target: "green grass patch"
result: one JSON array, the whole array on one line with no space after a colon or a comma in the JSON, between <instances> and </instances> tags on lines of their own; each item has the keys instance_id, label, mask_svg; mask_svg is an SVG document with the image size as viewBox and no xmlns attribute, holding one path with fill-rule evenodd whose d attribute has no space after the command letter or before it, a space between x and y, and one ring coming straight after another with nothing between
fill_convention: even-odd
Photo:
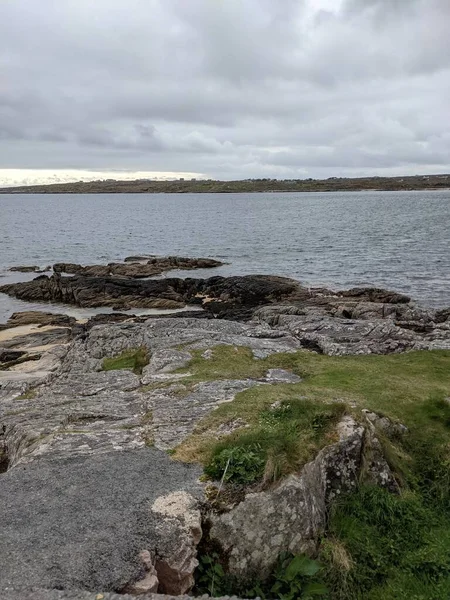
<instances>
[{"instance_id":1,"label":"green grass patch","mask_svg":"<svg viewBox=\"0 0 450 600\"><path fill-rule=\"evenodd\" d=\"M278 401L287 404L303 399L328 404L338 401L359 408L367 408L403 423L411 430L411 440L417 435L426 440L434 439L435 443L444 443L448 436L447 424L449 407L444 399L450 395L450 351L421 351L391 355L377 355L332 357L304 351L276 354L261 360L255 360L250 349L231 346L214 347L211 359L201 358L201 351L195 352L193 359L186 369L179 371L192 373L182 383L205 381L219 379L262 378L270 368L283 368L301 376L303 381L297 384L285 384L257 386L238 394L233 402L221 405L200 423L192 436L177 449L176 456L182 460L205 461L210 455L210 446L216 437L213 431L220 425L241 417L252 427L258 424L261 413L269 408L271 404Z\"/></svg>"},{"instance_id":2,"label":"green grass patch","mask_svg":"<svg viewBox=\"0 0 450 600\"><path fill-rule=\"evenodd\" d=\"M36 398L37 394L37 392L35 389L31 388L16 398L16 400L25 400L32 399Z\"/></svg>"},{"instance_id":3,"label":"green grass patch","mask_svg":"<svg viewBox=\"0 0 450 600\"><path fill-rule=\"evenodd\" d=\"M332 541L325 540L322 545L321 560L326 566L326 580L331 591L331 598L342 600L352 599L383 600L439 600L450 597L450 518L448 512L444 512L420 493L407 492L397 497L378 487L365 487L335 503L331 515L328 535ZM337 539L342 552L336 556L332 553ZM346 557L344 568L341 559L342 555Z\"/></svg>"},{"instance_id":4,"label":"green grass patch","mask_svg":"<svg viewBox=\"0 0 450 600\"><path fill-rule=\"evenodd\" d=\"M214 445L210 456L205 465L205 473L212 478L240 484L252 483L262 479L267 483L274 481L298 469L314 456L321 447L331 440L330 436L336 423L346 410L345 404L328 405L301 399L292 398L289 403L284 402L275 408L260 411L258 423L248 429L240 430L226 437Z\"/></svg>"},{"instance_id":5,"label":"green grass patch","mask_svg":"<svg viewBox=\"0 0 450 600\"><path fill-rule=\"evenodd\" d=\"M297 469L322 446L333 441L333 426L344 410L352 410L357 417L363 407L406 425L409 432L399 437L378 436L388 460L403 485L402 493L396 496L378 488L363 487L335 504L326 537L322 542L319 560L324 566L323 578L328 589L330 600L442 600L450 597L450 406L446 398L450 397L450 351L421 351L382 356L378 355L333 357L303 351L274 355L262 360L254 360L250 349L225 346L213 350L211 359L203 359L198 352L187 369L191 374L185 381L263 377L269 368L283 368L302 376L302 383L256 386L238 394L233 402L222 404L199 423L193 435L176 449L174 458L202 461L209 476L243 484L265 479L271 480ZM248 426L218 440L216 432L218 426L241 418Z\"/></svg>"},{"instance_id":6,"label":"green grass patch","mask_svg":"<svg viewBox=\"0 0 450 600\"><path fill-rule=\"evenodd\" d=\"M131 370L136 374L141 374L143 367L149 363L149 355L147 350L144 346L139 348L129 349L124 351L116 356L104 359L102 363L102 369L105 371L126 369Z\"/></svg>"}]
</instances>

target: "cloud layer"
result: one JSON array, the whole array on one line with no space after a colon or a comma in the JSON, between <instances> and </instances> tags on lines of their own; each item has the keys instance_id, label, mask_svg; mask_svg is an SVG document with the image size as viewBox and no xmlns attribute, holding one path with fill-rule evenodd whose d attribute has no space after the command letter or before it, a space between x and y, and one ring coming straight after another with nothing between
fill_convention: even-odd
<instances>
[{"instance_id":1,"label":"cloud layer","mask_svg":"<svg viewBox=\"0 0 450 600\"><path fill-rule=\"evenodd\" d=\"M0 164L3 169L57 170L62 180L68 170L186 172L217 178L277 177L282 178L326 177L335 175L406 174L450 171L450 38L448 31L450 4L447 0L188 0L63 0L2 0L0 7Z\"/></svg>"}]
</instances>

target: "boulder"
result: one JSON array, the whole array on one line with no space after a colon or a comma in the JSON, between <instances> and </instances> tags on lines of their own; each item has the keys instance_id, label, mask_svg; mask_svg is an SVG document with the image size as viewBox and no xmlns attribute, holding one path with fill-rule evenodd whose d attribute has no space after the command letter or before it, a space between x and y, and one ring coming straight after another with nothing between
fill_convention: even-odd
<instances>
[{"instance_id":1,"label":"boulder","mask_svg":"<svg viewBox=\"0 0 450 600\"><path fill-rule=\"evenodd\" d=\"M355 489L363 472L373 481L390 489L398 489L395 479L381 453L371 453L366 461L362 460L367 444L372 449L378 442L372 429L358 424L351 416L345 416L338 426L339 441L321 450L314 460L304 466L300 473L289 476L274 489L247 494L245 500L227 512L220 514L210 513L210 539L220 547L228 560L227 565L229 574L243 580L261 579L269 575L281 553L288 552L293 554L312 553L316 551L320 536L325 530L328 509L331 501L340 494Z\"/></svg>"}]
</instances>

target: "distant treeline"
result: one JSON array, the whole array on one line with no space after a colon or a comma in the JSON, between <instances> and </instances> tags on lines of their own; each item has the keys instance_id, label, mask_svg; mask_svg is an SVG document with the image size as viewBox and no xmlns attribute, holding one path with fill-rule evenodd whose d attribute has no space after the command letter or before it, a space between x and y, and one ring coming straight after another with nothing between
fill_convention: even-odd
<instances>
[{"instance_id":1,"label":"distant treeline","mask_svg":"<svg viewBox=\"0 0 450 600\"><path fill-rule=\"evenodd\" d=\"M101 180L89 182L78 182L72 183L1 188L0 193L157 193L240 193L263 192L323 192L377 190L383 191L441 189L450 188L450 175L442 175L391 177L338 178L334 177L322 180L306 179L285 180L269 179L251 179L231 181L207 180L197 179L187 180L181 179L170 181L138 180L131 181L115 180Z\"/></svg>"}]
</instances>

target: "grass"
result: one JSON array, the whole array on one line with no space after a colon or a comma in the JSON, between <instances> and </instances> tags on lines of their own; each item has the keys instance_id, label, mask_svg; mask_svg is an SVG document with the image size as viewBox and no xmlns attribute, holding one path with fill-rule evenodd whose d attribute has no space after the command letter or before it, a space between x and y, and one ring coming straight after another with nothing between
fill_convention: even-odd
<instances>
[{"instance_id":1,"label":"grass","mask_svg":"<svg viewBox=\"0 0 450 600\"><path fill-rule=\"evenodd\" d=\"M383 356L378 355L333 357L303 351L276 354L262 360L255 360L250 349L230 346L215 347L211 359L203 359L200 351L194 353L194 358L185 370L179 371L192 373L182 381L186 384L208 380L246 378L262 378L269 368L283 368L301 376L304 381L294 384L264 385L253 387L237 395L233 402L222 404L200 422L192 435L176 449L175 457L181 460L206 462L210 459L217 441L215 431L219 425L241 418L251 427L233 433L230 443L236 444L240 436L250 436L256 431L266 431L261 426L261 420L274 402L302 410L306 400L316 404L332 404L338 402L351 406L356 412L362 408L368 408L405 424L411 431L411 439L434 439L436 443L444 443L448 435L446 423L438 417L447 405L444 399L450 395L450 351L423 351Z\"/></svg>"},{"instance_id":2,"label":"grass","mask_svg":"<svg viewBox=\"0 0 450 600\"><path fill-rule=\"evenodd\" d=\"M329 598L340 600L450 600L450 381L450 351L421 351L385 356L378 355L331 357L302 351L273 355L263 360L254 360L250 349L225 346L214 349L211 359L202 359L199 351L187 368L190 374L184 382L236 378L262 378L269 368L284 368L301 376L303 381L296 384L264 385L253 387L237 395L234 401L221 405L199 423L193 434L174 451L175 458L202 462L209 476L247 485L255 481L270 481L298 468L322 446L333 441L333 426L343 411L349 410L358 416L363 407L406 425L409 431L402 437L379 436L387 458L402 484L402 492L397 496L377 487L362 487L334 504L326 536L321 543L319 559L324 566L324 580L330 592ZM221 439L216 436L217 426L240 418L249 425Z\"/></svg>"},{"instance_id":3,"label":"grass","mask_svg":"<svg viewBox=\"0 0 450 600\"><path fill-rule=\"evenodd\" d=\"M105 371L126 369L131 370L136 374L141 374L143 367L149 363L149 355L147 350L144 346L139 348L129 349L116 356L103 359L102 368Z\"/></svg>"},{"instance_id":4,"label":"grass","mask_svg":"<svg viewBox=\"0 0 450 600\"><path fill-rule=\"evenodd\" d=\"M450 597L450 517L448 511L442 511L438 505L422 494L409 491L397 496L376 487L364 487L356 492L341 499L333 508L328 533L331 541L323 540L321 551L321 561L327 565L326 581L332 592L332 598L343 600L351 599L372 600L442 600ZM340 550L340 556L332 555L337 543ZM342 560L343 555L345 559L344 566Z\"/></svg>"},{"instance_id":5,"label":"grass","mask_svg":"<svg viewBox=\"0 0 450 600\"><path fill-rule=\"evenodd\" d=\"M297 470L315 455L321 447L333 440L334 426L347 408L342 404L325 405L311 401L293 398L289 403L285 402L275 409L261 411L258 422L248 429L239 430L227 436L221 441L214 444L205 466L205 473L213 478L236 483L251 483L262 479L266 484L275 481L291 472Z\"/></svg>"},{"instance_id":6,"label":"grass","mask_svg":"<svg viewBox=\"0 0 450 600\"><path fill-rule=\"evenodd\" d=\"M37 392L35 389L31 388L16 398L16 400L25 400L32 399L36 398L37 394Z\"/></svg>"}]
</instances>

